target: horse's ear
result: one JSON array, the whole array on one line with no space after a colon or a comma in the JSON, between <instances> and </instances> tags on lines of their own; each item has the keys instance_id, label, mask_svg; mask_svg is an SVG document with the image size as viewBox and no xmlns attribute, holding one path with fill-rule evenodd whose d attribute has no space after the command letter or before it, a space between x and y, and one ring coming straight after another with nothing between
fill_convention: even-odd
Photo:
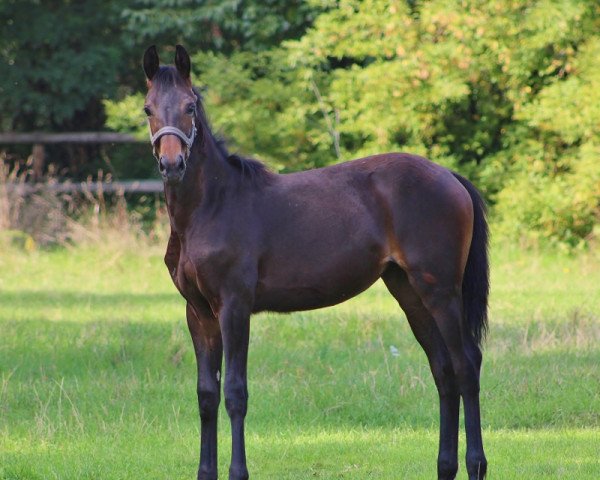
<instances>
[{"instance_id":1,"label":"horse's ear","mask_svg":"<svg viewBox=\"0 0 600 480\"><path fill-rule=\"evenodd\" d=\"M190 79L191 63L190 58L187 52L184 47L180 45L176 45L175 61L175 65L177 69L180 74L184 79Z\"/></svg>"},{"instance_id":2,"label":"horse's ear","mask_svg":"<svg viewBox=\"0 0 600 480\"><path fill-rule=\"evenodd\" d=\"M143 59L143 67L146 77L150 82L157 72L159 68L159 58L157 50L155 45L152 45L145 51Z\"/></svg>"}]
</instances>

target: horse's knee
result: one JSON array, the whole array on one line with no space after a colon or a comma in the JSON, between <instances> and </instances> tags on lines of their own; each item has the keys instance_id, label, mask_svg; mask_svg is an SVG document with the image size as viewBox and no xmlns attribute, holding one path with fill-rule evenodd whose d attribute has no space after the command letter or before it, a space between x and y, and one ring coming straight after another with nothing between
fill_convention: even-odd
<instances>
[{"instance_id":1,"label":"horse's knee","mask_svg":"<svg viewBox=\"0 0 600 480\"><path fill-rule=\"evenodd\" d=\"M246 385L241 383L235 384L225 385L224 389L225 399L225 407L230 417L238 416L245 417L247 411L248 393Z\"/></svg>"},{"instance_id":2,"label":"horse's knee","mask_svg":"<svg viewBox=\"0 0 600 480\"><path fill-rule=\"evenodd\" d=\"M202 388L198 388L198 400L199 404L200 416L202 420L211 420L216 418L218 413L218 409L220 401L220 397L218 391Z\"/></svg>"}]
</instances>

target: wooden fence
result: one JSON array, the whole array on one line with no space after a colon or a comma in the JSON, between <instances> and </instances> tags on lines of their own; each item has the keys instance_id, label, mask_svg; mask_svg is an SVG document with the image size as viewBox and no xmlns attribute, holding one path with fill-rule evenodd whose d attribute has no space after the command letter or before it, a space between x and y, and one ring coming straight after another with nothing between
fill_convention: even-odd
<instances>
[{"instance_id":1,"label":"wooden fence","mask_svg":"<svg viewBox=\"0 0 600 480\"><path fill-rule=\"evenodd\" d=\"M89 143L95 143L99 144L106 143L142 143L148 141L131 135L114 132L62 132L58 133L38 132L29 132L25 133L15 132L0 132L0 144L37 144L78 143L84 144Z\"/></svg>"},{"instance_id":2,"label":"wooden fence","mask_svg":"<svg viewBox=\"0 0 600 480\"><path fill-rule=\"evenodd\" d=\"M32 144L32 167L34 174L34 178L41 178L44 167L45 157L44 145L65 143L82 144L135 143L148 142L131 135L114 132L28 132L24 133L18 132L0 132L0 144ZM155 193L162 192L163 188L162 182L158 180L127 180L123 181L103 182L84 182L78 183L74 182L56 183L49 182L31 183L7 183L2 186L9 192L24 195L46 191L59 192L95 192L112 193L116 192Z\"/></svg>"},{"instance_id":3,"label":"wooden fence","mask_svg":"<svg viewBox=\"0 0 600 480\"><path fill-rule=\"evenodd\" d=\"M92 193L159 193L163 191L163 182L159 180L125 180L123 181L101 182L66 182L62 183L54 182L26 183L5 183L0 185L0 189L5 188L8 193L20 195L27 195L46 192L64 193L79 192L83 193L87 192Z\"/></svg>"}]
</instances>

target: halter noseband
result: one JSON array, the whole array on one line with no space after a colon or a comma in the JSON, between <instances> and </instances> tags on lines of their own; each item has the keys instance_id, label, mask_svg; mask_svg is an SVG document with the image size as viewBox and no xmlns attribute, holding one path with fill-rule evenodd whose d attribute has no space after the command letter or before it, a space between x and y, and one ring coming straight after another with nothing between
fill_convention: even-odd
<instances>
[{"instance_id":1,"label":"halter noseband","mask_svg":"<svg viewBox=\"0 0 600 480\"><path fill-rule=\"evenodd\" d=\"M189 137L183 131L176 127L172 126L166 126L160 129L153 134L150 129L150 140L156 155L156 143L162 136L166 135L171 134L176 136L184 142L188 149L188 156L194 141L197 131L195 125L195 115L192 119L192 127Z\"/></svg>"}]
</instances>

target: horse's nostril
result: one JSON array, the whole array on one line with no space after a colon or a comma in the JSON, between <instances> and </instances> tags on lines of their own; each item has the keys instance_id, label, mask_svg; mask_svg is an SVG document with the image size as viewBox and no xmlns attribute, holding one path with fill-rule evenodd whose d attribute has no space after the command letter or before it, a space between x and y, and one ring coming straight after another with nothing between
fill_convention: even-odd
<instances>
[{"instance_id":1,"label":"horse's nostril","mask_svg":"<svg viewBox=\"0 0 600 480\"><path fill-rule=\"evenodd\" d=\"M182 171L185 169L185 163L182 155L180 155L178 159L178 161L177 165L179 170Z\"/></svg>"}]
</instances>

